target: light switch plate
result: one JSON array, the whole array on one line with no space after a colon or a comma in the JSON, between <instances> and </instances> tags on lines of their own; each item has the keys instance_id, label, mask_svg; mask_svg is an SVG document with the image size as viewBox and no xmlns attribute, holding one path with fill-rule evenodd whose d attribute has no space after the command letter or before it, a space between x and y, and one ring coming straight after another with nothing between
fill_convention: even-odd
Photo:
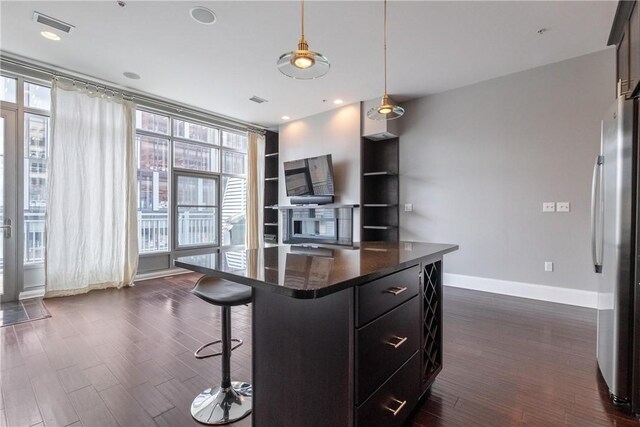
<instances>
[{"instance_id":1,"label":"light switch plate","mask_svg":"<svg viewBox=\"0 0 640 427\"><path fill-rule=\"evenodd\" d=\"M570 202L557 202L556 207L557 212L570 212Z\"/></svg>"},{"instance_id":2,"label":"light switch plate","mask_svg":"<svg viewBox=\"0 0 640 427\"><path fill-rule=\"evenodd\" d=\"M543 207L542 211L545 212L555 212L555 202L543 202Z\"/></svg>"},{"instance_id":3,"label":"light switch plate","mask_svg":"<svg viewBox=\"0 0 640 427\"><path fill-rule=\"evenodd\" d=\"M548 261L544 263L545 271L546 272L553 272L553 262Z\"/></svg>"},{"instance_id":4,"label":"light switch plate","mask_svg":"<svg viewBox=\"0 0 640 427\"><path fill-rule=\"evenodd\" d=\"M412 212L413 210L413 205L411 204L404 204L404 211L407 212Z\"/></svg>"}]
</instances>

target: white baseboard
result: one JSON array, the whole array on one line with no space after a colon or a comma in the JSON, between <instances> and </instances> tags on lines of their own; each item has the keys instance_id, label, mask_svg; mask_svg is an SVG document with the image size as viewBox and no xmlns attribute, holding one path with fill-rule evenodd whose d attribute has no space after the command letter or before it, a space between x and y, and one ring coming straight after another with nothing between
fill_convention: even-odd
<instances>
[{"instance_id":1,"label":"white baseboard","mask_svg":"<svg viewBox=\"0 0 640 427\"><path fill-rule=\"evenodd\" d=\"M134 280L135 282L152 279L183 274L192 273L191 271L179 268L172 268L174 269L163 270L147 273L137 274ZM19 300L24 300L34 298L39 298L44 297L45 290L43 285L32 289L20 292L19 296Z\"/></svg>"},{"instance_id":2,"label":"white baseboard","mask_svg":"<svg viewBox=\"0 0 640 427\"><path fill-rule=\"evenodd\" d=\"M455 274L444 273L444 285L447 286L468 289L544 301L591 308L597 308L597 292L580 290L575 289L510 281Z\"/></svg>"},{"instance_id":3,"label":"white baseboard","mask_svg":"<svg viewBox=\"0 0 640 427\"><path fill-rule=\"evenodd\" d=\"M24 300L34 298L41 298L44 296L44 292L45 292L44 286L41 286L34 289L32 289L25 291L20 292L19 296L19 300Z\"/></svg>"},{"instance_id":4,"label":"white baseboard","mask_svg":"<svg viewBox=\"0 0 640 427\"><path fill-rule=\"evenodd\" d=\"M192 271L180 268L174 268L170 269L155 271L147 273L137 274L135 277L134 282L165 277L178 275L182 274L193 273Z\"/></svg>"}]
</instances>

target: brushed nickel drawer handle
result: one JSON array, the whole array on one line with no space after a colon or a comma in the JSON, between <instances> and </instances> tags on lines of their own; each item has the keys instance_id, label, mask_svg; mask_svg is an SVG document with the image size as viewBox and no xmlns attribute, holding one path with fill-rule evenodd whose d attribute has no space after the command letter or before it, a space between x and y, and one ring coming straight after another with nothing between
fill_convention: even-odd
<instances>
[{"instance_id":1,"label":"brushed nickel drawer handle","mask_svg":"<svg viewBox=\"0 0 640 427\"><path fill-rule=\"evenodd\" d=\"M407 402L405 399L405 401L401 401L397 399L393 398L392 397L392 401L399 404L398 408L396 409L395 410L387 406L383 406L386 407L384 408L388 410L395 416L403 409Z\"/></svg>"},{"instance_id":2,"label":"brushed nickel drawer handle","mask_svg":"<svg viewBox=\"0 0 640 427\"><path fill-rule=\"evenodd\" d=\"M396 349L406 342L408 338L409 337L400 337L394 336L393 339L399 340L395 343L388 341L387 340L386 344L395 348Z\"/></svg>"},{"instance_id":3,"label":"brushed nickel drawer handle","mask_svg":"<svg viewBox=\"0 0 640 427\"><path fill-rule=\"evenodd\" d=\"M407 287L393 287L389 288L382 292L393 294L394 296L399 294L407 290Z\"/></svg>"}]
</instances>

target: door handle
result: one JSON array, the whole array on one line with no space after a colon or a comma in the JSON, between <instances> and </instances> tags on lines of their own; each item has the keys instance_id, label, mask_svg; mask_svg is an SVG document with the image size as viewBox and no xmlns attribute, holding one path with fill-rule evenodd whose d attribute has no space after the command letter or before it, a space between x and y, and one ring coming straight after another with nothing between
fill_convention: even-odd
<instances>
[{"instance_id":1,"label":"door handle","mask_svg":"<svg viewBox=\"0 0 640 427\"><path fill-rule=\"evenodd\" d=\"M9 238L11 238L12 234L12 223L11 219L7 218L6 218L4 222L4 225L0 226L0 227L4 232L4 237L8 239Z\"/></svg>"},{"instance_id":2,"label":"door handle","mask_svg":"<svg viewBox=\"0 0 640 427\"><path fill-rule=\"evenodd\" d=\"M595 161L593 170L591 194L591 241L592 259L594 267L596 273L601 273L602 266L598 252L598 221L602 221L602 215L598 213L601 208L601 186L601 168L604 161L603 156L598 156Z\"/></svg>"}]
</instances>

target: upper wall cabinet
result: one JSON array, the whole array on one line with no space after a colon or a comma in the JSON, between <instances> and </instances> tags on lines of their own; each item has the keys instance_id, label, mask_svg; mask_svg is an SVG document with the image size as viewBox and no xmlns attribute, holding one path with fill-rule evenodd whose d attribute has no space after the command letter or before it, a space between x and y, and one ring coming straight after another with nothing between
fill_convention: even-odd
<instances>
[{"instance_id":1,"label":"upper wall cabinet","mask_svg":"<svg viewBox=\"0 0 640 427\"><path fill-rule=\"evenodd\" d=\"M608 45L615 45L617 52L617 95L623 94L629 97L637 97L640 93L640 6L638 6L636 1L619 1L608 41Z\"/></svg>"}]
</instances>

